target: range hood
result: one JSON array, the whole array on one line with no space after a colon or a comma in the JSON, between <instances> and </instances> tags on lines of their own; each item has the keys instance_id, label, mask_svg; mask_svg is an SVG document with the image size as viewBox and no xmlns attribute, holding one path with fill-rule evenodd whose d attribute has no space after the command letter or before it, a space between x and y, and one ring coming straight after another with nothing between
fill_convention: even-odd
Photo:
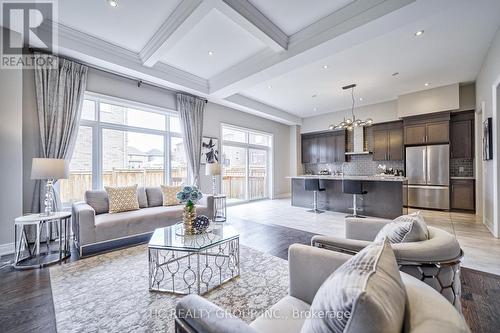
<instances>
[{"instance_id":1,"label":"range hood","mask_svg":"<svg viewBox=\"0 0 500 333\"><path fill-rule=\"evenodd\" d=\"M364 150L364 128L362 127L354 127L352 133L353 131L353 142L354 150L350 152L346 152L345 155L364 155L371 154L371 152L369 151Z\"/></svg>"}]
</instances>

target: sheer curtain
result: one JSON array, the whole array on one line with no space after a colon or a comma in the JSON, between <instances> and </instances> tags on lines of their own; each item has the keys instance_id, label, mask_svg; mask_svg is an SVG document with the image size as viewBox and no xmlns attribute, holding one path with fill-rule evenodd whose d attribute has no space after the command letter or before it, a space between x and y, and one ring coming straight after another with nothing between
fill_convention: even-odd
<instances>
[{"instance_id":1,"label":"sheer curtain","mask_svg":"<svg viewBox=\"0 0 500 333\"><path fill-rule=\"evenodd\" d=\"M177 111L178 109L183 134L185 151L191 178L191 184L199 187L200 183L200 170L203 120L205 104L205 100L200 98L180 93L177 93Z\"/></svg>"},{"instance_id":2,"label":"sheer curtain","mask_svg":"<svg viewBox=\"0 0 500 333\"><path fill-rule=\"evenodd\" d=\"M35 67L34 73L35 77L35 87L41 144L39 157L46 158L56 158L69 160L72 155L78 131L84 94L86 87L88 67L65 59L59 59L55 56L44 54L35 54L35 58L54 58L59 64L57 69L39 65ZM32 202L32 214L44 210L45 181L36 181L34 194ZM55 211L62 209L59 197L56 193L53 205ZM36 61L36 64L44 64L48 61Z\"/></svg>"}]
</instances>

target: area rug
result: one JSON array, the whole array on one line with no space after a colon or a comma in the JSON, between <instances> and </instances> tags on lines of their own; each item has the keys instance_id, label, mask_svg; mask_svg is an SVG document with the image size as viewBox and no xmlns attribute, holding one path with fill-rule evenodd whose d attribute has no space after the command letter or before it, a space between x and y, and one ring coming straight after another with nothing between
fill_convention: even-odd
<instances>
[{"instance_id":1,"label":"area rug","mask_svg":"<svg viewBox=\"0 0 500 333\"><path fill-rule=\"evenodd\" d=\"M148 291L148 257L146 244L131 248L116 251L50 268L51 284L58 332L174 332L174 311L176 303L181 296ZM240 246L240 262L241 273L239 277L208 293L204 297L248 322L253 320L288 293L288 263L284 260L244 246Z\"/></svg>"}]
</instances>

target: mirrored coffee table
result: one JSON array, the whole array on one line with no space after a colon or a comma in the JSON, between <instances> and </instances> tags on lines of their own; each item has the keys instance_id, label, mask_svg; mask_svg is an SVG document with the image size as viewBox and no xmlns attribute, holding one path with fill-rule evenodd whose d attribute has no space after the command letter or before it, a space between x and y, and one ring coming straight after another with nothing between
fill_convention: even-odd
<instances>
[{"instance_id":1,"label":"mirrored coffee table","mask_svg":"<svg viewBox=\"0 0 500 333\"><path fill-rule=\"evenodd\" d=\"M212 223L208 232L197 235L184 235L181 223L168 227L156 229L148 245L149 265L149 290L179 294L203 294L240 275L239 240L239 233L228 223Z\"/></svg>"}]
</instances>

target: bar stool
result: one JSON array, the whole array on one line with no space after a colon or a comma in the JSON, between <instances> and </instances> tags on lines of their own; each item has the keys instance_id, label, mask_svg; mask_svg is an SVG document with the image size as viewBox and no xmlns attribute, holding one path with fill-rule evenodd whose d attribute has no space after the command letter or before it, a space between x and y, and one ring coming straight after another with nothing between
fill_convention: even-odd
<instances>
[{"instance_id":1,"label":"bar stool","mask_svg":"<svg viewBox=\"0 0 500 333\"><path fill-rule=\"evenodd\" d=\"M313 208L312 210L308 210L308 212L312 212L318 214L325 212L317 208L318 199L317 199L319 190L320 191L325 191L325 188L320 187L320 180L318 179L305 179L305 183L304 181L306 191L312 191L313 193Z\"/></svg>"},{"instance_id":2,"label":"bar stool","mask_svg":"<svg viewBox=\"0 0 500 333\"><path fill-rule=\"evenodd\" d=\"M348 217L352 217L363 218L365 217L357 214L358 210L363 210L357 207L357 195L361 195L368 194L366 193L368 192L363 190L362 181L350 180L343 180L342 183L342 187L343 193L350 194L354 195L353 196L353 207L349 209L352 209L354 214L345 216Z\"/></svg>"}]
</instances>

